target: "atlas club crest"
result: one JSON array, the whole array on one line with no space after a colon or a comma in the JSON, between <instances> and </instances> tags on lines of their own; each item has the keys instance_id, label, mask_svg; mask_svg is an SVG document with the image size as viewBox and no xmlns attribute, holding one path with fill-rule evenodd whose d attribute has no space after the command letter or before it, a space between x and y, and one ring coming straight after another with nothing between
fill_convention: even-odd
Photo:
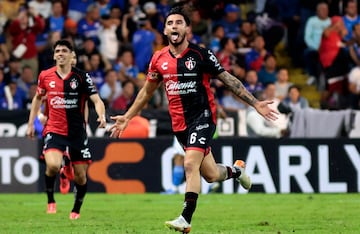
<instances>
[{"instance_id":1,"label":"atlas club crest","mask_svg":"<svg viewBox=\"0 0 360 234\"><path fill-rule=\"evenodd\" d=\"M196 65L196 61L195 63L194 58L190 57L186 60L188 61L185 61L185 66L186 66L188 70L193 70Z\"/></svg>"},{"instance_id":2,"label":"atlas club crest","mask_svg":"<svg viewBox=\"0 0 360 234\"><path fill-rule=\"evenodd\" d=\"M70 86L74 91L78 86L78 81L76 79L72 79L70 82Z\"/></svg>"}]
</instances>

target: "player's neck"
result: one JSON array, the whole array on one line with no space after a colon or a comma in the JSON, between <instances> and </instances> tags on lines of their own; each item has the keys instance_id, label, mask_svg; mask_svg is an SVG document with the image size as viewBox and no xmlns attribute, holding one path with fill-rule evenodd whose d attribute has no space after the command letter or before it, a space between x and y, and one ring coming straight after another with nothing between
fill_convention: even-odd
<instances>
[{"instance_id":1,"label":"player's neck","mask_svg":"<svg viewBox=\"0 0 360 234\"><path fill-rule=\"evenodd\" d=\"M170 53L171 52L173 56L177 57L181 55L187 48L189 44L189 42L185 40L184 42L179 45L175 46L171 44L169 45L170 49Z\"/></svg>"},{"instance_id":2,"label":"player's neck","mask_svg":"<svg viewBox=\"0 0 360 234\"><path fill-rule=\"evenodd\" d=\"M68 65L58 65L57 68L57 70L56 70L58 74L61 78L66 78L71 71L71 67L72 69L71 65L67 66Z\"/></svg>"}]
</instances>

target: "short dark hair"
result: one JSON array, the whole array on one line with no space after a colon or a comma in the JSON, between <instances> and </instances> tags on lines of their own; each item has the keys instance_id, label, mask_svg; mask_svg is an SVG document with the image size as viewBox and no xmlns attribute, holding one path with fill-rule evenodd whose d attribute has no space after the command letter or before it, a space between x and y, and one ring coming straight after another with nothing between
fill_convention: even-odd
<instances>
[{"instance_id":1,"label":"short dark hair","mask_svg":"<svg viewBox=\"0 0 360 234\"><path fill-rule=\"evenodd\" d=\"M63 39L56 41L53 47L54 50L57 46L66 46L70 51L74 51L74 49L71 43L70 42L70 41Z\"/></svg>"},{"instance_id":2,"label":"short dark hair","mask_svg":"<svg viewBox=\"0 0 360 234\"><path fill-rule=\"evenodd\" d=\"M167 19L170 15L174 15L177 14L182 15L185 21L187 26L188 26L192 23L191 22L189 17L182 6L176 6L172 8L171 8L168 14L165 19L165 23L167 20Z\"/></svg>"}]
</instances>

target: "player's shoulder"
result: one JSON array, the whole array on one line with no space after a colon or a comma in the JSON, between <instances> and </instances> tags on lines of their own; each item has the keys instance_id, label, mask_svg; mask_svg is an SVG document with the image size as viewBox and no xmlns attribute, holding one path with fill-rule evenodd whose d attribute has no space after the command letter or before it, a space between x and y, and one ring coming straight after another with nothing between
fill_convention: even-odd
<instances>
[{"instance_id":1,"label":"player's shoulder","mask_svg":"<svg viewBox=\"0 0 360 234\"><path fill-rule=\"evenodd\" d=\"M166 46L160 50L155 51L153 55L153 60L156 60L163 56L165 56L169 54L169 46Z\"/></svg>"},{"instance_id":2,"label":"player's shoulder","mask_svg":"<svg viewBox=\"0 0 360 234\"><path fill-rule=\"evenodd\" d=\"M56 71L56 66L54 66L45 70L42 70L40 73L40 75L44 76L49 75L51 75L55 73Z\"/></svg>"},{"instance_id":3,"label":"player's shoulder","mask_svg":"<svg viewBox=\"0 0 360 234\"><path fill-rule=\"evenodd\" d=\"M86 75L87 72L83 70L76 67L72 67L72 72L78 75L82 75L82 76Z\"/></svg>"},{"instance_id":4,"label":"player's shoulder","mask_svg":"<svg viewBox=\"0 0 360 234\"><path fill-rule=\"evenodd\" d=\"M193 51L202 55L203 56L208 56L213 55L213 54L210 49L198 45L190 42L188 48Z\"/></svg>"}]
</instances>

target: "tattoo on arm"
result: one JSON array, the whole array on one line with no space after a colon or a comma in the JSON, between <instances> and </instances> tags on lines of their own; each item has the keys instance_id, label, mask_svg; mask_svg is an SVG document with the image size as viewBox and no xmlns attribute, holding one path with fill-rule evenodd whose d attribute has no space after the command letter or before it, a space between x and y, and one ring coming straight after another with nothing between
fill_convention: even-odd
<instances>
[{"instance_id":1,"label":"tattoo on arm","mask_svg":"<svg viewBox=\"0 0 360 234\"><path fill-rule=\"evenodd\" d=\"M258 101L244 86L241 81L229 73L225 71L218 75L218 78L224 83L227 88L243 100L243 101L252 106Z\"/></svg>"}]
</instances>

